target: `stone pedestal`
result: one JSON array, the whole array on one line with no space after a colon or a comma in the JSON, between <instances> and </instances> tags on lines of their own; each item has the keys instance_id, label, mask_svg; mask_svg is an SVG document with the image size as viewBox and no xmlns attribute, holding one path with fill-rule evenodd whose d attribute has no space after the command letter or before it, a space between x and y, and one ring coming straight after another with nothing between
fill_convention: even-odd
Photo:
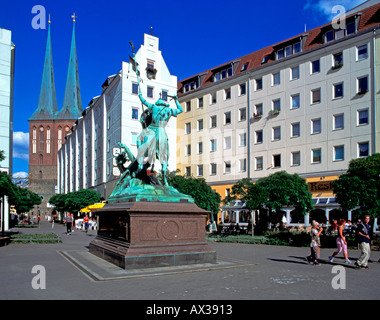
<instances>
[{"instance_id":1,"label":"stone pedestal","mask_svg":"<svg viewBox=\"0 0 380 320\"><path fill-rule=\"evenodd\" d=\"M216 253L210 248L205 239L205 222L207 211L199 208L194 203L184 202L143 202L133 202L108 204L96 211L99 217L98 226L98 235L90 244L90 252L104 259L125 269L149 268L204 263L216 263Z\"/></svg>"}]
</instances>

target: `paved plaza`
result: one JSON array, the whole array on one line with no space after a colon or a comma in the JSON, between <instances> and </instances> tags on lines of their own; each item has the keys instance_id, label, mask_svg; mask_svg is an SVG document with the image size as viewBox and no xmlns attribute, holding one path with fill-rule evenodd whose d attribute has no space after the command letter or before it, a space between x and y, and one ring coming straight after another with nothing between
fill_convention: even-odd
<instances>
[{"instance_id":1,"label":"paved plaza","mask_svg":"<svg viewBox=\"0 0 380 320\"><path fill-rule=\"evenodd\" d=\"M304 257L309 255L309 248L228 243L209 243L217 251L217 264L213 264L125 271L89 253L88 245L96 235L96 231L91 230L87 233L77 230L70 235L66 235L64 225L56 224L53 230L50 223L43 221L38 229L17 229L24 233L33 233L54 232L63 240L60 244L10 244L0 248L1 300L35 299L44 300L55 299L150 300L234 300L283 299L300 300L323 299L380 299L380 291L380 252L376 251L372 252L369 270L356 270L353 265L345 265L343 257L338 257L332 265L327 259L334 249L321 249L322 262L320 266L308 265ZM32 285L33 278L42 273L32 272L34 266L43 266L46 277L46 289L34 289ZM354 263L360 254L359 250L349 250L349 257Z\"/></svg>"}]
</instances>

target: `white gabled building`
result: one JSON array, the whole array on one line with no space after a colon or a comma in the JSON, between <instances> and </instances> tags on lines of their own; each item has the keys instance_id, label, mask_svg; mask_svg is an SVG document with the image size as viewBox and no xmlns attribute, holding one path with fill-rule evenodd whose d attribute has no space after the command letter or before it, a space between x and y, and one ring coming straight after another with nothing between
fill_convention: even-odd
<instances>
[{"instance_id":1,"label":"white gabled building","mask_svg":"<svg viewBox=\"0 0 380 320\"><path fill-rule=\"evenodd\" d=\"M137 152L136 139L142 129L140 119L143 110L138 94L137 78L131 64L127 62L122 62L122 67L120 72L107 78L103 85L101 95L94 97L76 122L58 154L58 193L66 193L86 188L96 189L106 200L112 191L119 177L117 167L115 167L113 150L118 147L118 141L126 144L135 156ZM171 75L159 49L159 39L151 35L144 34L144 43L136 53L136 60L139 65L142 93L146 100L153 103L160 98L168 101L175 109L175 103L169 101L168 95L176 95L177 89L177 77ZM172 118L166 128L169 139L169 148L170 152L169 165L169 170L176 170L176 118ZM156 70L155 78L148 79L147 67ZM158 162L154 168L158 171L161 167Z\"/></svg>"}]
</instances>

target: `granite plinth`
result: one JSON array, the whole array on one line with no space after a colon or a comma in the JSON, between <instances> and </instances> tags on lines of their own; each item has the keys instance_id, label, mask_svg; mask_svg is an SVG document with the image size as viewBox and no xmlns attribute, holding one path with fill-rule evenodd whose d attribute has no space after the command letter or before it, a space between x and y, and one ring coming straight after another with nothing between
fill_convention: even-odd
<instances>
[{"instance_id":1,"label":"granite plinth","mask_svg":"<svg viewBox=\"0 0 380 320\"><path fill-rule=\"evenodd\" d=\"M106 204L102 209L97 210L99 221L98 235L90 244L90 252L124 269L149 268L205 263L216 263L216 254L207 243L205 239L205 219L208 212L198 207L193 203L153 202L146 202L140 201L135 202Z\"/></svg>"}]
</instances>

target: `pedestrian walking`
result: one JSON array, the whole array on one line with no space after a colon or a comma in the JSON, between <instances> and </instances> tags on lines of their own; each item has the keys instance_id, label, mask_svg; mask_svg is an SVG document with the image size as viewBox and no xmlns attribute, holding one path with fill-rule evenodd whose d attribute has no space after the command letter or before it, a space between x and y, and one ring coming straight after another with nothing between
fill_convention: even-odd
<instances>
[{"instance_id":1,"label":"pedestrian walking","mask_svg":"<svg viewBox=\"0 0 380 320\"><path fill-rule=\"evenodd\" d=\"M370 257L370 248L371 234L370 217L369 215L365 215L365 216L362 222L358 224L358 228L357 231L359 239L359 249L361 250L361 254L355 264L358 269L368 269L368 261Z\"/></svg>"},{"instance_id":2,"label":"pedestrian walking","mask_svg":"<svg viewBox=\"0 0 380 320\"><path fill-rule=\"evenodd\" d=\"M86 214L83 220L84 224L85 232L87 233L89 226L89 218L87 214Z\"/></svg>"},{"instance_id":3,"label":"pedestrian walking","mask_svg":"<svg viewBox=\"0 0 380 320\"><path fill-rule=\"evenodd\" d=\"M345 219L339 219L338 222L338 236L336 240L337 248L337 250L331 255L333 256L329 256L330 262L333 262L336 255L343 251L344 256L345 260L345 263L351 263L351 262L348 258L347 246L347 242L345 236L345 230L344 228L346 221Z\"/></svg>"},{"instance_id":4,"label":"pedestrian walking","mask_svg":"<svg viewBox=\"0 0 380 320\"><path fill-rule=\"evenodd\" d=\"M65 220L64 219L64 224L66 224L67 232L65 232L69 235L71 235L72 229L72 225L73 221L72 217L70 213L67 213L67 216Z\"/></svg>"},{"instance_id":5,"label":"pedestrian walking","mask_svg":"<svg viewBox=\"0 0 380 320\"><path fill-rule=\"evenodd\" d=\"M320 245L321 247L320 240L320 236L323 230L324 229L320 227L318 222L316 221L312 221L312 228L310 232L311 240L310 247L311 251L311 255L307 256L306 258L308 262L308 263L312 263L315 265L319 265L318 258L320 258Z\"/></svg>"}]
</instances>

